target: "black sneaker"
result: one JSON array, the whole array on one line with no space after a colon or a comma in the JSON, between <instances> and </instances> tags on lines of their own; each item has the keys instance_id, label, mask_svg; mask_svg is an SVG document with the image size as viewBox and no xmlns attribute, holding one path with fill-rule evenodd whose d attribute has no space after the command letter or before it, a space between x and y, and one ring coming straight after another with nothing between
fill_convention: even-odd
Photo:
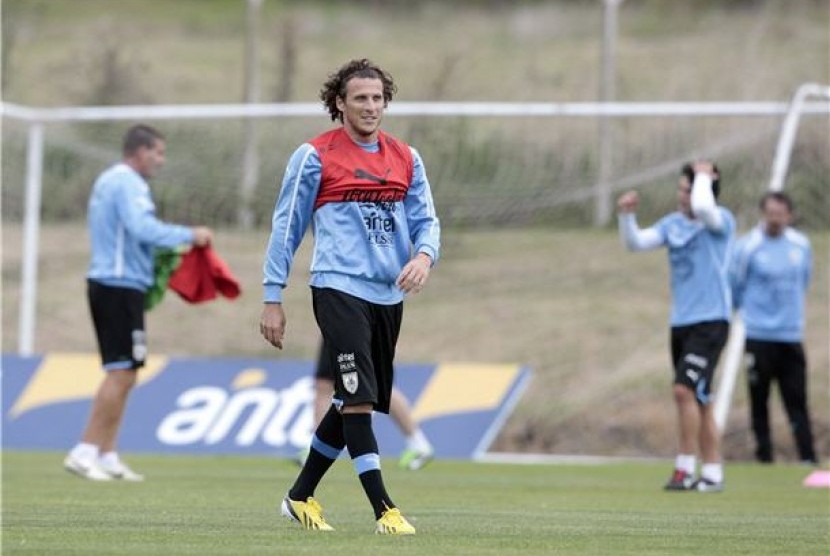
<instances>
[{"instance_id":1,"label":"black sneaker","mask_svg":"<svg viewBox=\"0 0 830 556\"><path fill-rule=\"evenodd\" d=\"M717 482L702 477L694 483L692 488L697 491L700 492L712 493L721 492L724 490L724 486L723 481Z\"/></svg>"},{"instance_id":2,"label":"black sneaker","mask_svg":"<svg viewBox=\"0 0 830 556\"><path fill-rule=\"evenodd\" d=\"M769 464L773 463L774 458L770 449L766 449L758 448L755 453L756 460L760 463L765 464Z\"/></svg>"},{"instance_id":3,"label":"black sneaker","mask_svg":"<svg viewBox=\"0 0 830 556\"><path fill-rule=\"evenodd\" d=\"M694 477L690 474L680 469L676 469L668 482L664 485L664 490L671 491L685 491L694 489L695 482Z\"/></svg>"}]
</instances>

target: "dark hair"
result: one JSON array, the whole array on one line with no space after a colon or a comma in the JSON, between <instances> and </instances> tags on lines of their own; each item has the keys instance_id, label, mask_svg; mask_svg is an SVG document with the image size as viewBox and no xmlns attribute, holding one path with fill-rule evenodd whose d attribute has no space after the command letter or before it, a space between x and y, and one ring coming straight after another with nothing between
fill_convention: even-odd
<instances>
[{"instance_id":1,"label":"dark hair","mask_svg":"<svg viewBox=\"0 0 830 556\"><path fill-rule=\"evenodd\" d=\"M129 128L124 136L123 143L123 155L128 156L134 154L140 147L153 148L157 140L164 140L164 136L159 131L152 127L144 124L138 124Z\"/></svg>"},{"instance_id":2,"label":"dark hair","mask_svg":"<svg viewBox=\"0 0 830 556\"><path fill-rule=\"evenodd\" d=\"M761 198L759 205L761 211L765 210L768 201L773 200L785 205L787 208L788 212L793 213L793 203L791 197L785 193L778 191L772 191L764 194Z\"/></svg>"},{"instance_id":3,"label":"dark hair","mask_svg":"<svg viewBox=\"0 0 830 556\"><path fill-rule=\"evenodd\" d=\"M336 104L337 96L344 100L346 93L346 85L351 78L371 78L381 80L383 85L383 94L385 105L392 99L397 90L391 75L380 67L366 58L357 60L352 60L342 66L334 73L330 74L320 91L320 98L330 115L333 121L342 120L342 115Z\"/></svg>"},{"instance_id":4,"label":"dark hair","mask_svg":"<svg viewBox=\"0 0 830 556\"><path fill-rule=\"evenodd\" d=\"M713 163L712 166L713 170L717 177L712 180L712 188L715 199L719 198L720 188L720 173L717 165ZM685 163L681 169L681 175L686 177L691 185L693 184L695 174L693 166L691 163Z\"/></svg>"}]
</instances>

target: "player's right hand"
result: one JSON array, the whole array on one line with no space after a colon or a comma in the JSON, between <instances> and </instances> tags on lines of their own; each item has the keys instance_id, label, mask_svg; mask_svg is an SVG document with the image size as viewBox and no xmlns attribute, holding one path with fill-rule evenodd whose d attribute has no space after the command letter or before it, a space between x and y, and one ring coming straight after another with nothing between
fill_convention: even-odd
<instances>
[{"instance_id":1,"label":"player's right hand","mask_svg":"<svg viewBox=\"0 0 830 556\"><path fill-rule=\"evenodd\" d=\"M260 322L260 332L266 340L278 349L282 349L286 323L286 318L281 303L265 303L263 309Z\"/></svg>"},{"instance_id":2,"label":"player's right hand","mask_svg":"<svg viewBox=\"0 0 830 556\"><path fill-rule=\"evenodd\" d=\"M717 178L717 174L712 163L707 161L699 161L694 164L693 169L695 174L702 173L708 174L713 179Z\"/></svg>"},{"instance_id":3,"label":"player's right hand","mask_svg":"<svg viewBox=\"0 0 830 556\"><path fill-rule=\"evenodd\" d=\"M198 226L191 228L194 237L193 244L196 246L201 247L209 245L212 241L213 234L211 229L207 227L203 226Z\"/></svg>"},{"instance_id":4,"label":"player's right hand","mask_svg":"<svg viewBox=\"0 0 830 556\"><path fill-rule=\"evenodd\" d=\"M619 213L630 213L635 211L639 202L639 197L637 191L629 191L620 196L617 203Z\"/></svg>"}]
</instances>

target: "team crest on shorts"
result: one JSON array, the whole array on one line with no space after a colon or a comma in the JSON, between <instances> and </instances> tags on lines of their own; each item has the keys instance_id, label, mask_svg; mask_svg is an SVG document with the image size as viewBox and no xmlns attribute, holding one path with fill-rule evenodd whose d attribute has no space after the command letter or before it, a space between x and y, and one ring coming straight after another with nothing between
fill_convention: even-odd
<instances>
[{"instance_id":1,"label":"team crest on shorts","mask_svg":"<svg viewBox=\"0 0 830 556\"><path fill-rule=\"evenodd\" d=\"M356 371L352 371L354 372L343 373L342 378L343 384L346 391L351 394L355 394L358 388L358 375Z\"/></svg>"},{"instance_id":2,"label":"team crest on shorts","mask_svg":"<svg viewBox=\"0 0 830 556\"><path fill-rule=\"evenodd\" d=\"M144 362L147 355L146 333L142 330L132 330L132 359L137 362Z\"/></svg>"}]
</instances>

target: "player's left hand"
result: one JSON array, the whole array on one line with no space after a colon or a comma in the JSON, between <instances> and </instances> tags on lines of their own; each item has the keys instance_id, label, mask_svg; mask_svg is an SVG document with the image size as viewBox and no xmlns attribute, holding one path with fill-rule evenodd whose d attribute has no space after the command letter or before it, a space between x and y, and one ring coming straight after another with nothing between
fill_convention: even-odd
<instances>
[{"instance_id":1,"label":"player's left hand","mask_svg":"<svg viewBox=\"0 0 830 556\"><path fill-rule=\"evenodd\" d=\"M424 286L429 276L432 263L431 258L424 253L419 252L404 266L396 281L396 285L405 293L419 293Z\"/></svg>"}]
</instances>

